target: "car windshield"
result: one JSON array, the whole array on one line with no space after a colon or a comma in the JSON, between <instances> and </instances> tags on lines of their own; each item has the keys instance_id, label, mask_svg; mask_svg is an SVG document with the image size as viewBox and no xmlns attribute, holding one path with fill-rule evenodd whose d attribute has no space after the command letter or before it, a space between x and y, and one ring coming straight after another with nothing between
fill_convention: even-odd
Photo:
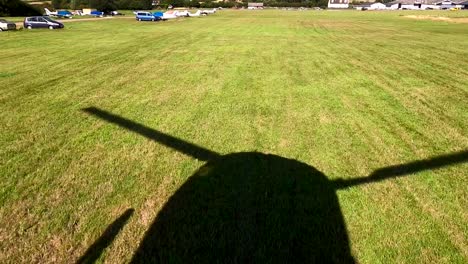
<instances>
[{"instance_id":1,"label":"car windshield","mask_svg":"<svg viewBox=\"0 0 468 264\"><path fill-rule=\"evenodd\" d=\"M0 22L2 22L6 23L7 21L3 19L0 19Z\"/></svg>"},{"instance_id":2,"label":"car windshield","mask_svg":"<svg viewBox=\"0 0 468 264\"><path fill-rule=\"evenodd\" d=\"M48 17L43 17L44 19L50 22L55 22L55 21Z\"/></svg>"}]
</instances>

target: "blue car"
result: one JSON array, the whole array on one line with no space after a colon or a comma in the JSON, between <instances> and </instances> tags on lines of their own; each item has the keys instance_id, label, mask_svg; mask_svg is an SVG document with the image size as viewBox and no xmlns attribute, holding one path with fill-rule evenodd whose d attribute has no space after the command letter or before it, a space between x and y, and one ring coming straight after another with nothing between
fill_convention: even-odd
<instances>
[{"instance_id":1,"label":"blue car","mask_svg":"<svg viewBox=\"0 0 468 264\"><path fill-rule=\"evenodd\" d=\"M163 12L154 12L153 15L154 16L160 19L160 20L164 20L164 16Z\"/></svg>"},{"instance_id":2,"label":"blue car","mask_svg":"<svg viewBox=\"0 0 468 264\"><path fill-rule=\"evenodd\" d=\"M149 12L137 12L136 15L136 20L141 21L156 21L161 20L161 17L156 16Z\"/></svg>"},{"instance_id":3,"label":"blue car","mask_svg":"<svg viewBox=\"0 0 468 264\"><path fill-rule=\"evenodd\" d=\"M70 11L64 10L59 10L61 11L57 11L57 17L60 18L72 18L73 16L73 15Z\"/></svg>"},{"instance_id":4,"label":"blue car","mask_svg":"<svg viewBox=\"0 0 468 264\"><path fill-rule=\"evenodd\" d=\"M91 11L90 14L92 16L98 17L102 17L104 16L104 12L98 11Z\"/></svg>"}]
</instances>

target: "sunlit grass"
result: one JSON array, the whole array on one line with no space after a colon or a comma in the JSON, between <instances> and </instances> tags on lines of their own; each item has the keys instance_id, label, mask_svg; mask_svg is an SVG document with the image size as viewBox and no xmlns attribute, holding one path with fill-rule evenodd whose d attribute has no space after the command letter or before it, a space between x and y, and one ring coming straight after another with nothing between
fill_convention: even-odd
<instances>
[{"instance_id":1,"label":"sunlit grass","mask_svg":"<svg viewBox=\"0 0 468 264\"><path fill-rule=\"evenodd\" d=\"M245 151L258 151L298 160L316 168L331 179L366 176L379 168L468 149L468 24L406 19L401 16L415 12L303 12L273 11L222 11L213 16L154 23L137 22L131 19L111 19L102 21L67 23L64 30L38 30L0 33L0 262L75 262L113 221L128 208L135 208L134 215L100 259L112 263L129 260L158 211L172 194L204 163L86 114L80 109L95 106L222 154ZM337 192L345 219L355 259L363 263L466 263L468 248L467 164L463 164L378 183L359 186ZM434 12L417 12L422 15L430 15Z\"/></svg>"}]
</instances>

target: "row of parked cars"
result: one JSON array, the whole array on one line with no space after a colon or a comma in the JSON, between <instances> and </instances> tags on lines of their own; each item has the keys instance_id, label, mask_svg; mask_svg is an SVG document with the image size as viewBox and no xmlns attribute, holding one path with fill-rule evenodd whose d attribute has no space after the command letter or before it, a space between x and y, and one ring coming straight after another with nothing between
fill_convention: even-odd
<instances>
[{"instance_id":1,"label":"row of parked cars","mask_svg":"<svg viewBox=\"0 0 468 264\"><path fill-rule=\"evenodd\" d=\"M26 17L23 22L23 24L24 28L29 29L40 28L57 29L64 28L64 25L61 23L52 19L48 16L34 16L32 17ZM16 23L8 21L4 19L0 19L0 31L15 30L16 28Z\"/></svg>"},{"instance_id":2,"label":"row of parked cars","mask_svg":"<svg viewBox=\"0 0 468 264\"><path fill-rule=\"evenodd\" d=\"M157 12L153 13L144 11L134 11L136 20L141 21L155 21L171 19L181 17L196 17L216 13L217 9L215 8L211 10L199 10L195 13L191 13L187 10L183 11L177 11ZM57 29L64 28L64 24L60 22L54 20L48 15L46 16L38 16L26 17L23 22L24 28L29 29L40 28ZM4 19L0 19L0 31L15 30L16 28L16 23L8 21ZM57 16L58 12L56 13L50 12L47 8L46 10L47 14Z\"/></svg>"},{"instance_id":3,"label":"row of parked cars","mask_svg":"<svg viewBox=\"0 0 468 264\"><path fill-rule=\"evenodd\" d=\"M205 16L207 15L216 13L217 9L215 7L214 9L208 10L198 10L194 13L190 13L188 10L180 11L176 10L172 10L164 12L156 12L152 13L147 11L136 11L134 12L136 20L141 21L158 21L163 20L174 19L180 17L194 17Z\"/></svg>"}]
</instances>

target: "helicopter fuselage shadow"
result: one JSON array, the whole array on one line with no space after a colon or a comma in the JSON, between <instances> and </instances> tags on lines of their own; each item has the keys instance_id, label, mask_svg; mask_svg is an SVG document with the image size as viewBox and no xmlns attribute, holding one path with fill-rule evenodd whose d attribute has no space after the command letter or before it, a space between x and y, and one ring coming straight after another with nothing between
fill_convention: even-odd
<instances>
[{"instance_id":1,"label":"helicopter fuselage shadow","mask_svg":"<svg viewBox=\"0 0 468 264\"><path fill-rule=\"evenodd\" d=\"M178 189L161 210L145 235L131 262L134 263L314 263L353 263L346 229L335 191L332 185L324 174L307 164L277 156L253 152L227 154L205 164Z\"/></svg>"}]
</instances>

